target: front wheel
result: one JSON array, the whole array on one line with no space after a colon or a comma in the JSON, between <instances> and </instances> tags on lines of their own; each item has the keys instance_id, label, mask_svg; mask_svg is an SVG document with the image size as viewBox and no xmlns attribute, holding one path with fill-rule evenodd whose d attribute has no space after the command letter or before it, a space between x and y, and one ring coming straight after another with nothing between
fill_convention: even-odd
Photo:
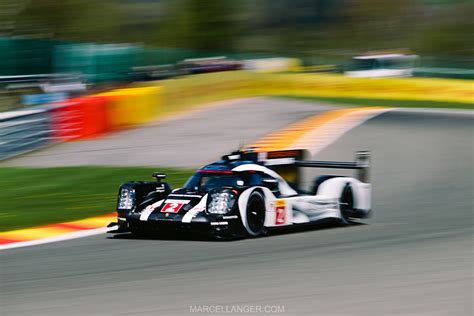
<instances>
[{"instance_id":1,"label":"front wheel","mask_svg":"<svg viewBox=\"0 0 474 316\"><path fill-rule=\"evenodd\" d=\"M264 224L265 220L266 211L265 202L263 195L257 191L253 191L250 196L247 205L246 213L245 226L248 236L253 237L257 237L265 235L266 231Z\"/></svg>"}]
</instances>

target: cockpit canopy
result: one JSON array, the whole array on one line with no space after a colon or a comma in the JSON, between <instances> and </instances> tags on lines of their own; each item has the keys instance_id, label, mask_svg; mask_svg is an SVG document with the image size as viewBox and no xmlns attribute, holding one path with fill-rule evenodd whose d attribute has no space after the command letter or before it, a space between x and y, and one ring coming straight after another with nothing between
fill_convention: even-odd
<instances>
[{"instance_id":1,"label":"cockpit canopy","mask_svg":"<svg viewBox=\"0 0 474 316\"><path fill-rule=\"evenodd\" d=\"M265 181L273 177L271 177L260 172L234 172L230 170L218 170L214 171L206 170L200 170L191 176L184 185L184 188L189 190L196 191L207 192L213 189L225 187L235 187L235 188L247 186L265 186L267 185Z\"/></svg>"}]
</instances>

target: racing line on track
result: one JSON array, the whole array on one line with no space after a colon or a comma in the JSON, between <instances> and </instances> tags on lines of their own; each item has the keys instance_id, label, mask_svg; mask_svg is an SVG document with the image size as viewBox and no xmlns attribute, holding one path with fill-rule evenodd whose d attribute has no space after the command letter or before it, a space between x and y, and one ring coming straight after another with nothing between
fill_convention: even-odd
<instances>
[{"instance_id":1,"label":"racing line on track","mask_svg":"<svg viewBox=\"0 0 474 316\"><path fill-rule=\"evenodd\" d=\"M381 107L360 107L331 110L319 115L309 117L290 125L285 128L271 133L252 144L248 145L258 151L271 151L289 149L308 149L313 155L336 140L349 130L382 113L391 110L391 108ZM101 234L116 227L106 228L109 223L115 221L115 212L104 215L71 222L54 224L5 232L0 232L0 250L43 244Z\"/></svg>"},{"instance_id":2,"label":"racing line on track","mask_svg":"<svg viewBox=\"0 0 474 316\"><path fill-rule=\"evenodd\" d=\"M360 107L358 108L350 108L328 111L320 115L313 116L295 123L281 130L271 133L252 144L247 146L259 152L283 150L288 149L307 149L314 155L321 150L336 140L349 130L376 116L392 109L385 107Z\"/></svg>"}]
</instances>

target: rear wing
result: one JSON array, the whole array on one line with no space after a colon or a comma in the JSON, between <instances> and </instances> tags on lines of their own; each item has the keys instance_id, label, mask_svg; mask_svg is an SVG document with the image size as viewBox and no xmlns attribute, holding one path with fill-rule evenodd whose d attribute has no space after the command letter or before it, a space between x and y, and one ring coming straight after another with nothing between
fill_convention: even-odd
<instances>
[{"instance_id":1,"label":"rear wing","mask_svg":"<svg viewBox=\"0 0 474 316\"><path fill-rule=\"evenodd\" d=\"M370 159L371 155L369 151L359 151L355 153L354 161L323 161L307 160L304 158L309 156L309 152L306 150L282 150L284 151L262 152L258 153L258 161L268 167L284 175L285 179L288 176L288 180L293 183L297 183L300 177L299 167L321 168L344 169L352 169L356 171L355 177L359 180L366 183L370 182Z\"/></svg>"},{"instance_id":2,"label":"rear wing","mask_svg":"<svg viewBox=\"0 0 474 316\"><path fill-rule=\"evenodd\" d=\"M363 182L370 182L370 151L359 151L355 153L355 157L354 161L347 162L331 161L319 161L299 160L295 160L295 165L301 167L327 168L342 169L352 169L356 170L356 178Z\"/></svg>"}]
</instances>

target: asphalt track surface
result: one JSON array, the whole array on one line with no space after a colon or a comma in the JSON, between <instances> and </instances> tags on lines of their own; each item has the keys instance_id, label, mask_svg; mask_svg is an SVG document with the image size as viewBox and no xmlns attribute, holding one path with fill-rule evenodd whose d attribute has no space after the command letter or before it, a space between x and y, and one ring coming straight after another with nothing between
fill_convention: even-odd
<instances>
[{"instance_id":1,"label":"asphalt track surface","mask_svg":"<svg viewBox=\"0 0 474 316\"><path fill-rule=\"evenodd\" d=\"M320 159L349 159L355 150L370 149L373 154L373 199L375 216L361 225L318 229L273 235L266 238L226 242L199 240L136 240L103 235L38 246L1 251L1 285L2 315L190 315L190 305L242 306L284 306L284 315L472 315L473 309L473 117L439 114L387 112L350 131L318 155Z\"/></svg>"}]
</instances>

